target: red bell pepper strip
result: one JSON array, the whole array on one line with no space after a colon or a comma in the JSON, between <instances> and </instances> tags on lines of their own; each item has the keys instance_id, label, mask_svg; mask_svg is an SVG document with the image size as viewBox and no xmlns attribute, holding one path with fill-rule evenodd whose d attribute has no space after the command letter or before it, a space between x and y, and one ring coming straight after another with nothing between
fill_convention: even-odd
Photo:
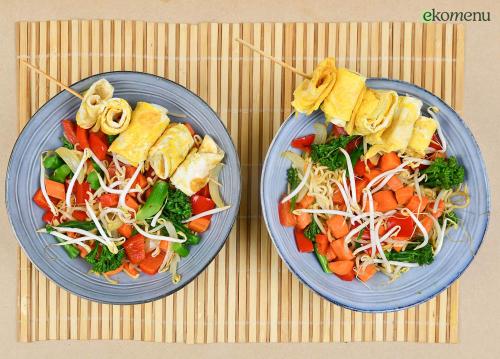
<instances>
[{"instance_id":1,"label":"red bell pepper strip","mask_svg":"<svg viewBox=\"0 0 500 359\"><path fill-rule=\"evenodd\" d=\"M77 127L76 123L71 120L67 119L66 119L61 121L61 122L63 129L64 135L69 142L75 145L78 141L76 133L76 127Z\"/></svg>"},{"instance_id":2,"label":"red bell pepper strip","mask_svg":"<svg viewBox=\"0 0 500 359\"><path fill-rule=\"evenodd\" d=\"M41 190L39 188L33 197L33 201L41 208L45 210L50 210L49 204L48 203L45 199Z\"/></svg>"},{"instance_id":3,"label":"red bell pepper strip","mask_svg":"<svg viewBox=\"0 0 500 359\"><path fill-rule=\"evenodd\" d=\"M74 187L73 191L74 191L77 206L78 205L85 205L85 201L89 199L90 195L87 193L91 190L88 182L78 183L78 181L76 181Z\"/></svg>"},{"instance_id":4,"label":"red bell pepper strip","mask_svg":"<svg viewBox=\"0 0 500 359\"><path fill-rule=\"evenodd\" d=\"M297 247L300 253L301 252L306 253L313 252L314 250L313 242L307 238L304 234L302 230L295 228L294 231L295 238Z\"/></svg>"},{"instance_id":5,"label":"red bell pepper strip","mask_svg":"<svg viewBox=\"0 0 500 359\"><path fill-rule=\"evenodd\" d=\"M79 126L76 126L76 135L79 148L81 150L88 148L89 148L88 136L88 130L85 129Z\"/></svg>"},{"instance_id":6,"label":"red bell pepper strip","mask_svg":"<svg viewBox=\"0 0 500 359\"><path fill-rule=\"evenodd\" d=\"M92 130L89 134L89 144L90 148L99 160L105 160L109 145L105 136L103 137L101 132L92 132Z\"/></svg>"},{"instance_id":7,"label":"red bell pepper strip","mask_svg":"<svg viewBox=\"0 0 500 359\"><path fill-rule=\"evenodd\" d=\"M293 147L302 150L306 152L310 152L311 148L311 146L314 142L315 136L314 134L310 134L302 137L297 138L293 140L292 139L291 146Z\"/></svg>"},{"instance_id":8,"label":"red bell pepper strip","mask_svg":"<svg viewBox=\"0 0 500 359\"><path fill-rule=\"evenodd\" d=\"M215 203L209 198L199 195L194 194L191 198L192 211L193 215L196 215L207 211L215 208ZM211 215L207 215L209 216L201 217L204 218L211 219Z\"/></svg>"},{"instance_id":9,"label":"red bell pepper strip","mask_svg":"<svg viewBox=\"0 0 500 359\"><path fill-rule=\"evenodd\" d=\"M405 238L408 239L413 235L414 231L415 224L413 220L410 216L392 216L387 219L387 223L386 227L389 231L392 227L400 226L401 228L396 238L401 239Z\"/></svg>"}]
</instances>

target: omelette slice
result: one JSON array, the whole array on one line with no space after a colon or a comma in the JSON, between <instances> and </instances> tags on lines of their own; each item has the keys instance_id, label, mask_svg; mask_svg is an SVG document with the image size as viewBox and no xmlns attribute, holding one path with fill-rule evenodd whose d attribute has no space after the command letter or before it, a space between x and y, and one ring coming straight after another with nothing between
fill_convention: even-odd
<instances>
[{"instance_id":1,"label":"omelette slice","mask_svg":"<svg viewBox=\"0 0 500 359\"><path fill-rule=\"evenodd\" d=\"M387 128L391 124L398 102L398 94L394 91L387 91L367 89L365 90L360 106L355 116L354 129L354 133L362 135L367 135L379 132Z\"/></svg>"},{"instance_id":2,"label":"omelette slice","mask_svg":"<svg viewBox=\"0 0 500 359\"><path fill-rule=\"evenodd\" d=\"M206 135L198 149L194 148L192 149L186 158L177 169L171 178L171 182L176 188L180 190L188 196L191 196L203 188L209 182L209 172L221 162L225 154L223 150L219 148L213 139L208 135Z\"/></svg>"},{"instance_id":3,"label":"omelette slice","mask_svg":"<svg viewBox=\"0 0 500 359\"><path fill-rule=\"evenodd\" d=\"M92 130L96 131L100 130L106 134L111 135L116 135L126 130L130 123L132 113L132 109L126 100L119 98L112 98L104 102L104 107L101 113L99 114L98 119Z\"/></svg>"},{"instance_id":4,"label":"omelette slice","mask_svg":"<svg viewBox=\"0 0 500 359\"><path fill-rule=\"evenodd\" d=\"M158 177L165 179L171 176L177 168L186 157L194 144L193 138L188 128L184 124L179 123L169 126L167 129L150 150L149 153L148 160Z\"/></svg>"},{"instance_id":5,"label":"omelette slice","mask_svg":"<svg viewBox=\"0 0 500 359\"><path fill-rule=\"evenodd\" d=\"M421 158L425 157L425 151L429 146L431 142L433 135L437 128L438 124L434 119L422 116L416 120L412 135L407 148L407 153L413 156Z\"/></svg>"},{"instance_id":6,"label":"omelette slice","mask_svg":"<svg viewBox=\"0 0 500 359\"><path fill-rule=\"evenodd\" d=\"M405 151L412 136L414 126L416 121L420 116L420 111L423 103L418 99L408 96L401 96L398 100L398 104L397 109L391 124L380 136L380 143L370 147L365 156L368 159L381 152L387 153L394 151Z\"/></svg>"},{"instance_id":7,"label":"omelette slice","mask_svg":"<svg viewBox=\"0 0 500 359\"><path fill-rule=\"evenodd\" d=\"M167 115L167 110L159 105L150 104L145 102L138 102L132 114L130 124L126 130L120 134L110 146L109 151L117 156L120 161L133 166L137 166L141 162L145 161L151 148L162 134L168 125L170 121Z\"/></svg>"},{"instance_id":8,"label":"omelette slice","mask_svg":"<svg viewBox=\"0 0 500 359\"><path fill-rule=\"evenodd\" d=\"M366 78L345 68L340 68L337 72L336 80L332 90L326 98L321 106L327 121L341 127L345 127L347 132L351 133L354 127L354 120L351 124L351 119L356 112L361 102L365 88L365 82Z\"/></svg>"},{"instance_id":9,"label":"omelette slice","mask_svg":"<svg viewBox=\"0 0 500 359\"><path fill-rule=\"evenodd\" d=\"M79 126L85 129L92 128L96 123L99 115L104 108L105 101L112 98L114 91L113 86L105 79L100 79L92 84L90 88L84 93L82 102L76 116L76 121Z\"/></svg>"},{"instance_id":10,"label":"omelette slice","mask_svg":"<svg viewBox=\"0 0 500 359\"><path fill-rule=\"evenodd\" d=\"M336 79L336 71L335 60L332 58L326 58L316 67L312 75L312 79L306 79L294 90L294 99L291 104L295 109L298 112L304 113L308 115L319 108L324 99L325 99L332 90Z\"/></svg>"}]
</instances>

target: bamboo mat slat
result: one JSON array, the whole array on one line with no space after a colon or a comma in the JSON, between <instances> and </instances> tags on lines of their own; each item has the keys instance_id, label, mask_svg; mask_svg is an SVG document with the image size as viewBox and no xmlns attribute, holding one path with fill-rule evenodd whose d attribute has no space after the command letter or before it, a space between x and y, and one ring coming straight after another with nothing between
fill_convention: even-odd
<instances>
[{"instance_id":1,"label":"bamboo mat slat","mask_svg":"<svg viewBox=\"0 0 500 359\"><path fill-rule=\"evenodd\" d=\"M239 216L225 246L215 260L196 280L172 296L144 305L118 306L95 303L77 297L60 288L40 274L18 248L18 299L17 304L18 340L22 342L73 339L107 339L152 341L169 343L398 341L433 343L458 343L458 282L429 302L404 311L382 314L356 313L328 303L310 291L291 275L273 247L261 215L258 195L261 165L273 136L291 111L292 92L300 79L231 40L240 37L308 73L325 56L336 56L338 66L344 66L368 76L402 79L424 87L442 98L460 112L463 106L464 28L459 24L428 24L404 22L354 23L175 24L114 20L71 20L67 21L17 22L17 57L25 59L66 83L72 83L93 74L115 70L132 70L152 73L174 80L200 95L219 115L230 133L241 158L243 186ZM18 65L18 116L20 130L38 109L58 91L54 84Z\"/></svg>"}]
</instances>

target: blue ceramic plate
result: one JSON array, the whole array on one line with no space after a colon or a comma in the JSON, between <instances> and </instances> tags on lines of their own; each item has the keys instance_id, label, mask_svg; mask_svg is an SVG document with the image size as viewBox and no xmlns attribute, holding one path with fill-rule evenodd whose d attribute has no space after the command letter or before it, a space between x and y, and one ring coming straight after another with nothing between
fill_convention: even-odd
<instances>
[{"instance_id":1,"label":"blue ceramic plate","mask_svg":"<svg viewBox=\"0 0 500 359\"><path fill-rule=\"evenodd\" d=\"M102 278L87 273L90 267L84 260L68 258L62 247L48 246L55 241L50 235L35 233L36 229L43 227L42 216L44 212L33 203L32 196L39 187L39 159L42 151L56 148L61 145L59 138L62 134L60 120L67 118L74 118L80 103L79 99L66 92L61 92L44 105L27 124L15 144L9 163L6 181L6 199L10 221L19 242L32 263L49 278L68 291L85 298L96 301L117 304L133 304L151 301L173 293L192 281L212 261L224 244L235 220L239 206L241 187L239 159L231 139L226 129L214 111L200 98L185 88L168 80L148 74L131 72L112 72L94 76L81 81L72 87L80 93L100 78L106 78L115 88L115 96L127 99L133 106L138 101L145 101L161 105L176 113L182 113L188 116L180 122L189 122L198 134L210 134L226 153L220 178L223 185L221 194L225 202L232 205L229 210L214 216L209 230L203 234L201 244L191 247L191 254L180 261L178 272L182 277L179 283L173 285L170 273L163 273L152 276L144 275L135 281L122 273L116 276L119 285L110 284Z\"/></svg>"},{"instance_id":2,"label":"blue ceramic plate","mask_svg":"<svg viewBox=\"0 0 500 359\"><path fill-rule=\"evenodd\" d=\"M323 273L313 254L302 254L297 251L292 229L280 225L277 208L280 197L286 190L286 171L290 166L290 161L283 158L280 153L291 149L290 144L291 140L314 132L313 123L324 120L323 112L318 111L309 116L301 115L297 118L293 116L284 123L272 143L263 167L261 186L261 198L264 217L273 242L282 258L292 272L308 287L331 302L353 310L369 312L385 312L403 309L428 300L447 288L459 277L472 261L480 246L488 224L490 205L490 195L485 167L479 148L470 131L454 110L437 97L421 88L406 82L384 79L369 79L366 86L377 89L389 89L421 99L425 109L430 106L437 106L440 110L438 117L448 144L448 154L457 156L466 169L466 182L469 188L471 199L470 207L457 211L462 223L460 229L450 231L441 251L435 260L431 265L412 269L390 284L386 275L378 273L366 286L359 281L345 282L335 276Z\"/></svg>"}]
</instances>

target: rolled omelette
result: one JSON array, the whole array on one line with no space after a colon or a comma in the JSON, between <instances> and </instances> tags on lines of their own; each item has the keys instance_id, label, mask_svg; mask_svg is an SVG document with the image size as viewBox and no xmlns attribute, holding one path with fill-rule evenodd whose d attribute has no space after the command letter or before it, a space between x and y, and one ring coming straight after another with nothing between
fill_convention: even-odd
<instances>
[{"instance_id":1,"label":"rolled omelette","mask_svg":"<svg viewBox=\"0 0 500 359\"><path fill-rule=\"evenodd\" d=\"M98 116L102 111L104 107L104 102L112 98L114 90L113 86L105 79L100 79L92 84L88 90L84 93L82 102L76 116L76 121L79 126L86 129L92 128L96 124Z\"/></svg>"},{"instance_id":2,"label":"rolled omelette","mask_svg":"<svg viewBox=\"0 0 500 359\"><path fill-rule=\"evenodd\" d=\"M425 157L425 151L429 146L431 142L433 135L437 128L438 124L434 119L422 116L416 120L413 130L412 135L408 144L407 153L413 156L421 158Z\"/></svg>"},{"instance_id":3,"label":"rolled omelette","mask_svg":"<svg viewBox=\"0 0 500 359\"><path fill-rule=\"evenodd\" d=\"M344 68L338 68L337 73L336 80L332 90L322 103L321 108L325 114L326 120L340 127L345 127L347 132L351 133L354 127L354 123L350 121L360 104L365 90L365 77Z\"/></svg>"},{"instance_id":4,"label":"rolled omelette","mask_svg":"<svg viewBox=\"0 0 500 359\"><path fill-rule=\"evenodd\" d=\"M198 149L194 148L192 149L186 158L177 169L171 178L171 182L176 188L180 190L188 196L190 196L202 189L209 182L209 172L221 162L224 156L224 151L218 147L214 140L208 135L206 135Z\"/></svg>"},{"instance_id":5,"label":"rolled omelette","mask_svg":"<svg viewBox=\"0 0 500 359\"><path fill-rule=\"evenodd\" d=\"M423 103L418 99L408 96L399 96L397 109L390 126L380 135L380 143L370 147L365 156L368 159L381 152L387 153L394 151L405 151L411 138L416 120L420 117L420 111Z\"/></svg>"},{"instance_id":6,"label":"rolled omelette","mask_svg":"<svg viewBox=\"0 0 500 359\"><path fill-rule=\"evenodd\" d=\"M97 132L99 129L106 134L111 135L115 135L119 134L127 129L130 123L132 113L132 109L126 100L119 98L112 98L104 102L104 108L98 116L97 122L91 130Z\"/></svg>"},{"instance_id":7,"label":"rolled omelette","mask_svg":"<svg viewBox=\"0 0 500 359\"><path fill-rule=\"evenodd\" d=\"M115 154L120 161L130 165L135 166L146 160L150 149L155 143L165 130L170 121L167 115L167 110L159 105L150 104L145 102L138 102L132 113L130 123L127 129L123 132L114 140L108 151Z\"/></svg>"},{"instance_id":8,"label":"rolled omelette","mask_svg":"<svg viewBox=\"0 0 500 359\"><path fill-rule=\"evenodd\" d=\"M367 88L364 93L363 98L355 116L354 127L354 133L362 135L367 135L379 132L389 127L396 109L398 101L398 94L394 91L386 91L374 90Z\"/></svg>"},{"instance_id":9,"label":"rolled omelette","mask_svg":"<svg viewBox=\"0 0 500 359\"><path fill-rule=\"evenodd\" d=\"M194 144L193 138L188 128L184 124L178 123L169 126L167 129L150 150L147 159L157 175L162 179L166 179L171 176L177 168L186 157Z\"/></svg>"},{"instance_id":10,"label":"rolled omelette","mask_svg":"<svg viewBox=\"0 0 500 359\"><path fill-rule=\"evenodd\" d=\"M311 79L304 80L294 91L294 99L291 104L298 112L309 114L318 109L323 101L332 90L336 79L336 71L335 60L332 58L325 58L314 70Z\"/></svg>"}]
</instances>

